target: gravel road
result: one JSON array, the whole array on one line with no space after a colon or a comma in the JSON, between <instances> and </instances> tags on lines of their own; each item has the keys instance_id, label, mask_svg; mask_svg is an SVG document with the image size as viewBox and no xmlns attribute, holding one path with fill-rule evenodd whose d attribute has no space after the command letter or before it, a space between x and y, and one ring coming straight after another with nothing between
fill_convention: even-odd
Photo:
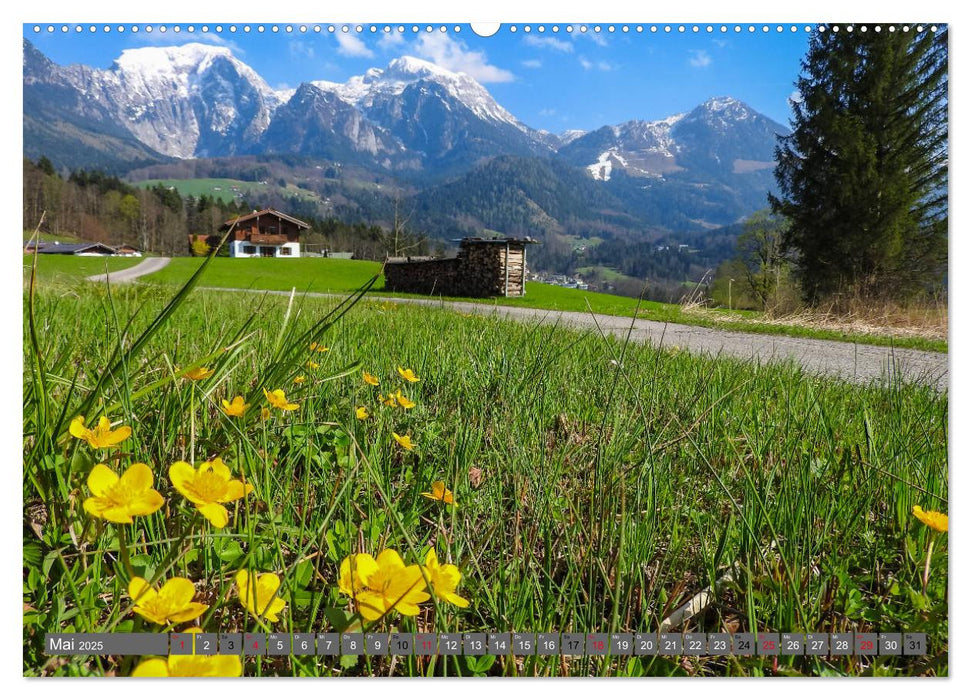
<instances>
[{"instance_id":1,"label":"gravel road","mask_svg":"<svg viewBox=\"0 0 971 700\"><path fill-rule=\"evenodd\" d=\"M932 386L946 392L948 384L948 355L944 353L858 344L845 342L737 332L694 326L658 322L640 319L636 320L631 330L631 319L607 315L500 306L485 303L451 302L429 299L379 297L383 301L449 308L468 313L497 316L526 322L561 325L596 333L601 331L623 338L630 332L632 340L714 356L728 356L761 363L795 361L812 373L830 376L857 383L886 382L889 377L898 375L907 380ZM242 289L220 289L226 291L261 293L288 296L289 292L276 291L270 292ZM335 297L339 295L307 292L308 297Z\"/></svg>"},{"instance_id":2,"label":"gravel road","mask_svg":"<svg viewBox=\"0 0 971 700\"><path fill-rule=\"evenodd\" d=\"M148 257L134 266L123 270L88 277L87 280L94 282L108 282L113 284L133 281L142 276L156 272L165 267L170 261L170 257Z\"/></svg>"}]
</instances>

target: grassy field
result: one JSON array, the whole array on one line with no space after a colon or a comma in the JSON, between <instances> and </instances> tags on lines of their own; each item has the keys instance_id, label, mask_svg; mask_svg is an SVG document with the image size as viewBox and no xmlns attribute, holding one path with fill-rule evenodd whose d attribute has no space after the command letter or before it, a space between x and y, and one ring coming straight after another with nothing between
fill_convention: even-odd
<instances>
[{"instance_id":1,"label":"grassy field","mask_svg":"<svg viewBox=\"0 0 971 700\"><path fill-rule=\"evenodd\" d=\"M258 198L270 192L278 191L291 195L295 194L307 199L319 200L315 193L290 185L283 187L255 182L223 178L201 178L197 179L155 179L136 182L132 185L141 188L154 186L159 184L165 187L173 187L184 197L197 197L206 196L221 200L227 203L234 201L234 195L238 192L244 198Z\"/></svg>"},{"instance_id":2,"label":"grassy field","mask_svg":"<svg viewBox=\"0 0 971 700\"><path fill-rule=\"evenodd\" d=\"M586 676L947 675L948 643L948 542L910 514L914 506L947 511L947 396L902 382L889 389L846 385L805 375L794 365L755 366L738 361L714 360L556 329L386 302L362 302L341 316L332 300L267 298L255 309L252 299L199 290L170 300L150 287L88 288L69 296L41 283L24 321L24 675L124 675L179 668L177 660L44 656L44 631L213 631L651 631L707 586L716 585L711 606L673 628L677 631L915 631L929 634L928 657L304 657L248 658L221 671L249 675L459 675ZM179 576L192 582L194 604L162 601L141 615L131 597L143 596L137 576L157 587ZM74 437L68 426L81 414L89 427L103 415L132 432L112 447ZM146 464L115 489L101 464L120 475L134 463ZM218 457L228 466L197 476L187 467ZM228 415L222 402L240 395L249 407L239 417ZM453 494L454 505L433 497L437 480ZM199 365L213 373L193 381L184 375ZM436 570L429 551L458 570ZM271 403L263 391L286 392ZM132 524L111 522L129 513Z\"/></svg>"},{"instance_id":3,"label":"grassy field","mask_svg":"<svg viewBox=\"0 0 971 700\"><path fill-rule=\"evenodd\" d=\"M86 277L124 269L133 266L145 258L56 255L49 254L39 256L38 263L38 279L46 283L75 284L81 282ZM25 280L29 278L33 261L33 255L23 255L23 271Z\"/></svg>"},{"instance_id":4,"label":"grassy field","mask_svg":"<svg viewBox=\"0 0 971 700\"><path fill-rule=\"evenodd\" d=\"M901 337L829 330L793 325L783 325L761 321L758 312L719 309L717 314L708 314L703 310L687 312L679 305L648 301L639 302L632 298L566 288L547 284L531 282L527 284L527 296L517 298L499 298L489 301L504 306L516 306L564 311L593 312L629 317L637 311L638 317L656 321L694 325L746 332L816 338L947 352L947 341L915 337ZM303 258L295 260L257 259L237 260L217 257L205 273L202 285L218 287L240 287L284 291L294 288L301 292L350 292L362 285L381 268L375 262ZM144 281L170 284L182 284L202 262L197 258L176 258L163 270L146 277ZM417 296L383 291L383 277L375 287L374 295ZM483 302L478 299L450 299Z\"/></svg>"},{"instance_id":5,"label":"grassy field","mask_svg":"<svg viewBox=\"0 0 971 700\"><path fill-rule=\"evenodd\" d=\"M497 298L486 302L506 306L515 306L586 313L590 310L604 314L629 317L637 311L640 318L663 322L702 326L737 331L814 338L947 352L947 341L919 337L836 331L796 325L785 325L761 320L758 312L718 309L716 313L700 309L686 312L680 305L648 301L638 304L637 299L532 282L527 284L527 296L518 298ZM348 293L358 288L380 270L380 264L368 261L302 258L292 260L215 258L200 281L203 286L286 291ZM103 266L90 273L91 259L66 257L55 260L48 256L42 259L40 273L43 277L55 274L65 282L79 281L85 276L103 270ZM183 284L202 263L200 258L175 258L162 270L142 278L144 282L176 286ZM415 295L385 292L381 277L371 293L377 296L419 297ZM131 259L109 259L111 265L127 266L136 262ZM454 300L484 302L480 299L448 298ZM30 257L24 256L25 267L29 265Z\"/></svg>"}]
</instances>

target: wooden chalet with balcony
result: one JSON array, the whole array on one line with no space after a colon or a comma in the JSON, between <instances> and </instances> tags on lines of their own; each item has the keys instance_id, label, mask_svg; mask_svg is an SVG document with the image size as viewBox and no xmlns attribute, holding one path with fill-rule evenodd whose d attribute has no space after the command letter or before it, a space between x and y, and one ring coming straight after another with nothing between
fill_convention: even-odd
<instances>
[{"instance_id":1,"label":"wooden chalet with balcony","mask_svg":"<svg viewBox=\"0 0 971 700\"><path fill-rule=\"evenodd\" d=\"M272 209L264 209L227 220L221 228L222 232L232 228L227 244L230 257L271 257L294 258L300 257L300 243L299 238L302 230L310 230L310 224Z\"/></svg>"}]
</instances>

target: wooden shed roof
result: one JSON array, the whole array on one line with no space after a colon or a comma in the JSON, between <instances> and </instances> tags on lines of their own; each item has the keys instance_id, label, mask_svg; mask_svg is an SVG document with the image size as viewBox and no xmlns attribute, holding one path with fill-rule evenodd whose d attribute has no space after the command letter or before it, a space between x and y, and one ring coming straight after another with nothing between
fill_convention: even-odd
<instances>
[{"instance_id":1,"label":"wooden shed roof","mask_svg":"<svg viewBox=\"0 0 971 700\"><path fill-rule=\"evenodd\" d=\"M491 238L467 237L460 239L451 239L455 242L459 242L462 245L478 245L499 244L504 245L509 243L520 244L537 244L540 242L531 237L519 238Z\"/></svg>"}]
</instances>

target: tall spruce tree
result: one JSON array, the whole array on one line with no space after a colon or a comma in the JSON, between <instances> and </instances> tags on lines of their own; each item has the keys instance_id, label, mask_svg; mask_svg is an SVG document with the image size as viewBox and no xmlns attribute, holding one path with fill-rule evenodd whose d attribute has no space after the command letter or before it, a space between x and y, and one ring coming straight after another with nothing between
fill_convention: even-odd
<instances>
[{"instance_id":1,"label":"tall spruce tree","mask_svg":"<svg viewBox=\"0 0 971 700\"><path fill-rule=\"evenodd\" d=\"M844 27L814 33L796 85L800 97L792 102L792 134L778 137L776 177L781 196L769 196L774 211L790 219L786 243L797 256L800 279L806 298L813 303L840 291L902 298L941 285L947 268L947 30L943 27L891 31Z\"/></svg>"}]
</instances>

